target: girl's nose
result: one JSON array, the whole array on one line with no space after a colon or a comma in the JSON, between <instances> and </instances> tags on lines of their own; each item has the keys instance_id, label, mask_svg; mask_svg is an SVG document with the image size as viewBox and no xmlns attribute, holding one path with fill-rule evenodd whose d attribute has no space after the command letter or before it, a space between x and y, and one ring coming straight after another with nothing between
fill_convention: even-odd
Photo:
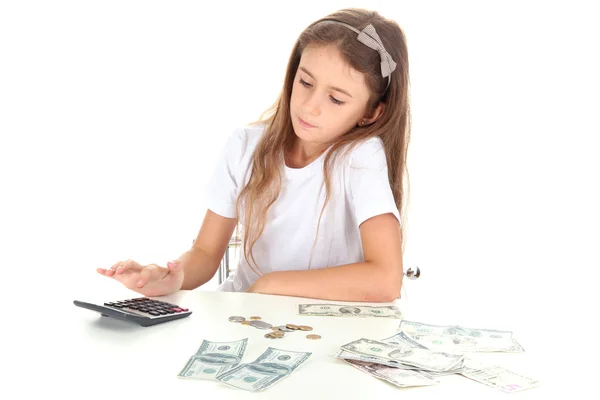
<instances>
[{"instance_id":1,"label":"girl's nose","mask_svg":"<svg viewBox=\"0 0 600 400\"><path fill-rule=\"evenodd\" d=\"M314 116L319 116L321 112L320 111L320 105L319 105L317 100L314 95L313 96L309 96L306 100L303 105L303 110L306 114Z\"/></svg>"}]
</instances>

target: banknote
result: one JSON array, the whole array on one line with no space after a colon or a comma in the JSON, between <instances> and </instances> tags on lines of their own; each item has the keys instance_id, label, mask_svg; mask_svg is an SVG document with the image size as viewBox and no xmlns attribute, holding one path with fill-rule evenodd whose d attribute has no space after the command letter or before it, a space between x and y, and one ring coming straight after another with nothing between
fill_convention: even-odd
<instances>
[{"instance_id":1,"label":"banknote","mask_svg":"<svg viewBox=\"0 0 600 400\"><path fill-rule=\"evenodd\" d=\"M376 358L387 362L391 367L390 363L395 363L414 366L427 371L436 371L438 372L451 370L462 361L463 357L462 355L437 352L420 348L414 348L404 345L395 345L364 338L362 338L341 346L341 349L357 354Z\"/></svg>"},{"instance_id":2,"label":"banknote","mask_svg":"<svg viewBox=\"0 0 600 400\"><path fill-rule=\"evenodd\" d=\"M352 360L344 360L354 367L372 376L386 381L400 387L423 386L436 385L438 381L423 374L417 371L411 370L406 370L390 367L375 363L364 362Z\"/></svg>"},{"instance_id":3,"label":"banknote","mask_svg":"<svg viewBox=\"0 0 600 400\"><path fill-rule=\"evenodd\" d=\"M540 386L540 381L511 371L502 367L494 365L487 365L471 360L466 360L464 369L460 374L468 378L491 387L495 388L508 393L517 392Z\"/></svg>"},{"instance_id":4,"label":"banknote","mask_svg":"<svg viewBox=\"0 0 600 400\"><path fill-rule=\"evenodd\" d=\"M380 358L373 356L363 355L350 352L345 350L341 350L335 357L344 360L356 361L365 363L369 363L378 364L394 368L406 370L417 370L420 368L410 365L402 364L395 360L389 360Z\"/></svg>"},{"instance_id":5,"label":"banknote","mask_svg":"<svg viewBox=\"0 0 600 400\"><path fill-rule=\"evenodd\" d=\"M413 348L417 348L428 349L426 346L416 341L409 336L404 332L401 331L393 336L379 340L382 342L395 345L404 345Z\"/></svg>"},{"instance_id":6,"label":"banknote","mask_svg":"<svg viewBox=\"0 0 600 400\"><path fill-rule=\"evenodd\" d=\"M204 340L194 356L193 354L178 375L179 377L193 379L213 379L238 365L241 361L244 355L248 340L249 339L245 338L234 342L213 342Z\"/></svg>"},{"instance_id":7,"label":"banknote","mask_svg":"<svg viewBox=\"0 0 600 400\"><path fill-rule=\"evenodd\" d=\"M486 339L493 339L506 340L508 341L512 339L512 331L506 331L486 329L480 329L468 328L456 325L451 325L447 326L427 324L419 322L413 321L402 320L399 325L399 329L409 334L427 334L442 335L463 336Z\"/></svg>"},{"instance_id":8,"label":"banknote","mask_svg":"<svg viewBox=\"0 0 600 400\"><path fill-rule=\"evenodd\" d=\"M506 352L515 353L524 352L523 348L515 338L509 339L492 339L488 337L479 337L455 335L433 334L410 334L410 338L420 344L431 350L453 353L486 352Z\"/></svg>"},{"instance_id":9,"label":"banknote","mask_svg":"<svg viewBox=\"0 0 600 400\"><path fill-rule=\"evenodd\" d=\"M298 309L298 314L302 315L319 316L331 316L354 317L372 317L395 318L402 318L402 314L398 307L394 306L375 306L353 305L325 304L299 304Z\"/></svg>"},{"instance_id":10,"label":"banknote","mask_svg":"<svg viewBox=\"0 0 600 400\"><path fill-rule=\"evenodd\" d=\"M270 387L282 379L287 377L291 374L311 356L312 352L298 352L278 349L270 347L252 363L242 364L227 372L218 376L216 380L237 388L250 391L261 391Z\"/></svg>"}]
</instances>

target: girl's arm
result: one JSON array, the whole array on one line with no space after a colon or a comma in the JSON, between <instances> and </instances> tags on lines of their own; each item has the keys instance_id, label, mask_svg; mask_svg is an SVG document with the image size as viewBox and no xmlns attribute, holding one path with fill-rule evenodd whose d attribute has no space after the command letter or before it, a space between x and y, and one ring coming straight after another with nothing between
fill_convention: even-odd
<instances>
[{"instance_id":1,"label":"girl's arm","mask_svg":"<svg viewBox=\"0 0 600 400\"><path fill-rule=\"evenodd\" d=\"M197 237L192 247L178 258L184 267L184 280L181 289L186 290L194 289L206 283L213 277L217 270L231 238L237 222L236 218L226 218L208 210L206 214Z\"/></svg>"},{"instance_id":2,"label":"girl's arm","mask_svg":"<svg viewBox=\"0 0 600 400\"><path fill-rule=\"evenodd\" d=\"M402 247L400 226L395 216L391 213L376 216L364 221L360 226L360 232L365 262L356 263L315 270L277 271L261 276L247 291L252 292L343 301L370 302L391 302L399 298L403 279Z\"/></svg>"}]
</instances>

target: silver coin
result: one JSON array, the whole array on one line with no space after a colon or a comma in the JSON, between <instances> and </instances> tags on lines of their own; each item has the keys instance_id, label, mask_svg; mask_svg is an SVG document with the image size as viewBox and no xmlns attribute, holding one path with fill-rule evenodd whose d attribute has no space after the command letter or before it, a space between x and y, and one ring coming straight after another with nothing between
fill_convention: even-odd
<instances>
[{"instance_id":1,"label":"silver coin","mask_svg":"<svg viewBox=\"0 0 600 400\"><path fill-rule=\"evenodd\" d=\"M245 318L240 316L231 316L230 318L229 316L229 321L232 322L241 323L239 322L245 321Z\"/></svg>"},{"instance_id":2,"label":"silver coin","mask_svg":"<svg viewBox=\"0 0 600 400\"><path fill-rule=\"evenodd\" d=\"M284 332L294 332L294 329L287 328L285 325L281 325L283 326L278 326L278 329Z\"/></svg>"},{"instance_id":3,"label":"silver coin","mask_svg":"<svg viewBox=\"0 0 600 400\"><path fill-rule=\"evenodd\" d=\"M269 329L273 326L272 325L264 321L260 320L254 320L250 322L250 325L256 328L261 329Z\"/></svg>"}]
</instances>

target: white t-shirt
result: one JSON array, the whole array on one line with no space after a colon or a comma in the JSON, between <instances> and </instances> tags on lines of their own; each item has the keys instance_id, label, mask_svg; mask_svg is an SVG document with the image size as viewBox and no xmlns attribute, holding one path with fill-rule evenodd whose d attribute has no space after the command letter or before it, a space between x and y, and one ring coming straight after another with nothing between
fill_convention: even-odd
<instances>
[{"instance_id":1,"label":"white t-shirt","mask_svg":"<svg viewBox=\"0 0 600 400\"><path fill-rule=\"evenodd\" d=\"M400 220L388 179L387 163L381 138L371 138L344 156L340 153L331 172L332 193L321 219L316 245L315 240L319 218L325 198L325 189L322 169L326 152L304 168L296 169L284 166L284 175L280 195L268 212L265 228L252 251L257 264L264 273L283 270L302 270L311 269L325 268L364 261L359 226L366 220L379 214L392 213ZM229 137L206 191L206 207L215 213L228 218L237 218L235 205L238 195L249 177L252 154L264 130L264 125L237 128ZM218 287L219 291L246 291L258 277L245 260L242 248L240 262L235 271Z\"/></svg>"}]
</instances>

